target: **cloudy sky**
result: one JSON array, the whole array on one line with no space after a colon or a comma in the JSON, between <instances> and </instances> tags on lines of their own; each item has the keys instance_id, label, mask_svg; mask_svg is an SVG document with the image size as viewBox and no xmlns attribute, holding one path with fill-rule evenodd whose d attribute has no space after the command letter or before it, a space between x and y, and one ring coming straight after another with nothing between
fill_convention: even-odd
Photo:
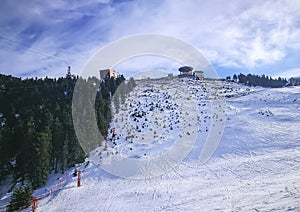
<instances>
[{"instance_id":1,"label":"cloudy sky","mask_svg":"<svg viewBox=\"0 0 300 212\"><path fill-rule=\"evenodd\" d=\"M199 49L204 56L212 63L219 76L223 77L237 73L249 73L288 77L300 75L300 0L295 0L233 1L213 0L209 1L185 0L173 0L167 1L159 0L143 1L91 0L87 1L75 0L32 1L22 0L1 0L0 5L0 73L24 77L56 77L65 75L67 66L71 65L73 73L79 74L92 56L102 48L110 43L127 36L148 33L153 33L171 36L184 40ZM115 67L118 72L128 72L160 70L175 73L180 64L172 60L155 56L144 56L129 60ZM106 68L99 64L99 69Z\"/></svg>"}]
</instances>

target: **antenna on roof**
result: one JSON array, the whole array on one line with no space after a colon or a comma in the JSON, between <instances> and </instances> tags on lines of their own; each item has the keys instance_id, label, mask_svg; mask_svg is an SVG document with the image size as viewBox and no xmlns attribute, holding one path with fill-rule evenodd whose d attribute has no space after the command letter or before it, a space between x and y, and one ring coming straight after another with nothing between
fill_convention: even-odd
<instances>
[{"instance_id":1,"label":"antenna on roof","mask_svg":"<svg viewBox=\"0 0 300 212\"><path fill-rule=\"evenodd\" d=\"M68 68L66 76L67 78L71 78L72 74L71 76L71 67L69 65Z\"/></svg>"}]
</instances>

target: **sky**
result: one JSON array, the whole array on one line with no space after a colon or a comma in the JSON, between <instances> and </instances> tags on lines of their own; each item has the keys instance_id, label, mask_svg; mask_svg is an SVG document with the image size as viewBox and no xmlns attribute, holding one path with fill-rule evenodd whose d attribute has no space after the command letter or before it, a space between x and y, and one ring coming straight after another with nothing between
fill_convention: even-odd
<instances>
[{"instance_id":1,"label":"sky","mask_svg":"<svg viewBox=\"0 0 300 212\"><path fill-rule=\"evenodd\" d=\"M80 74L91 57L107 45L119 39L130 36L148 33L160 34L175 37L189 43L198 49L211 63L220 77L241 73L263 74L276 77L295 77L300 76L300 0L266 0L262 1L256 0L231 1L213 0L208 1L196 0L150 0L131 0L118 1L114 0L91 0L87 1L73 0L55 0L51 1L1 0L0 5L0 73L24 78L31 77L57 77L64 76L69 65L73 74ZM176 74L179 67L186 64L180 64L173 60L151 55L153 56L141 56L125 61L113 68L126 76L142 72L148 73L154 71ZM99 69L107 69L99 64Z\"/></svg>"}]
</instances>

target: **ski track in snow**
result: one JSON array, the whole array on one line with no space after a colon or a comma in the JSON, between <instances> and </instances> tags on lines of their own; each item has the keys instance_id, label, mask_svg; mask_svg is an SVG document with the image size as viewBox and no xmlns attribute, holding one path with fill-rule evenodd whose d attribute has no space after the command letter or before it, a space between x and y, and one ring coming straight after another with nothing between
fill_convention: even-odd
<instances>
[{"instance_id":1,"label":"ski track in snow","mask_svg":"<svg viewBox=\"0 0 300 212\"><path fill-rule=\"evenodd\" d=\"M103 152L103 145L91 155L98 158L99 163L109 163L110 154L120 154L126 157L135 157L139 159L154 157L161 154L173 144L176 137L185 133L187 124L184 120L180 105L174 104L178 94L180 98L195 98L199 105L199 128L195 129L201 136L193 150L184 161L170 171L158 177L135 180L126 179L108 174L91 161L85 169L85 163L75 168L84 170L82 177L82 187L76 187L76 177L69 177L65 187L38 203L38 211L214 211L300 211L300 93L300 87L294 87L274 89L258 88L250 88L234 83L225 82L222 90L214 90L214 83L210 81L200 82L185 80L174 79L169 82L165 79L142 81L120 109L118 114L115 110L114 123L110 126L118 128L116 134L120 137L116 142L115 146L111 141L107 150ZM206 129L210 127L213 114L210 113L210 94L214 92L226 96L226 106L227 119L221 143L212 158L206 164L201 164L196 160L207 136ZM160 119L160 123L155 122L154 113L149 112L150 102L154 100L160 102L159 108L163 108L164 112L156 111ZM130 114L144 110L149 113L141 118L147 117L147 121L135 122ZM41 194L56 182L53 176L46 187L39 189L35 194ZM187 86L191 93L183 95L179 86ZM138 144L141 137L152 142ZM170 94L170 99L167 104L164 98ZM203 82L209 92L205 92L202 86ZM166 109L167 105L175 107L171 110ZM128 136L128 132L139 137ZM97 157L102 150L101 160ZM149 88L154 89L147 92L142 92ZM144 123L144 128L139 132L134 130L141 129ZM123 113L123 122L121 122L121 113ZM168 126L161 130L163 124ZM137 98L141 94L146 96ZM171 123L173 130L169 130ZM138 104L144 105L138 108ZM153 134L156 129L157 135ZM169 116L173 117L170 121Z\"/></svg>"}]
</instances>

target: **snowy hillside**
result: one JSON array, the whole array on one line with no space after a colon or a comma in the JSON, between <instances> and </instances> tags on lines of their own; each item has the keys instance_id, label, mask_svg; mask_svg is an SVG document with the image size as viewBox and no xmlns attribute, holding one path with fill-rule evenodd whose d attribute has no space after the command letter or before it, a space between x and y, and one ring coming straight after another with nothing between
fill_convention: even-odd
<instances>
[{"instance_id":1,"label":"snowy hillside","mask_svg":"<svg viewBox=\"0 0 300 212\"><path fill-rule=\"evenodd\" d=\"M91 152L87 162L75 168L82 171L82 187L76 187L77 177L72 176L74 169L69 170L68 174L61 176L52 176L47 185L35 192L36 196L50 195L38 202L38 211L213 211L300 211L300 87L281 88L277 89L251 88L234 83L209 81L198 81L174 79L140 80L137 86L120 107L113 105L114 115L107 145L103 144ZM207 148L205 142L211 135L222 140L208 162L203 163L210 155L202 155L203 148ZM134 169L130 170L117 162L122 157L140 164L148 170ZM180 151L175 148L182 148L181 154L166 168L162 159L165 155ZM112 170L110 164L116 164L117 171ZM105 172L102 168L117 174L117 176ZM158 161L164 171L157 168ZM218 104L212 104L217 98ZM224 97L226 101L218 100ZM130 174L137 175L131 178Z\"/></svg>"}]
</instances>

